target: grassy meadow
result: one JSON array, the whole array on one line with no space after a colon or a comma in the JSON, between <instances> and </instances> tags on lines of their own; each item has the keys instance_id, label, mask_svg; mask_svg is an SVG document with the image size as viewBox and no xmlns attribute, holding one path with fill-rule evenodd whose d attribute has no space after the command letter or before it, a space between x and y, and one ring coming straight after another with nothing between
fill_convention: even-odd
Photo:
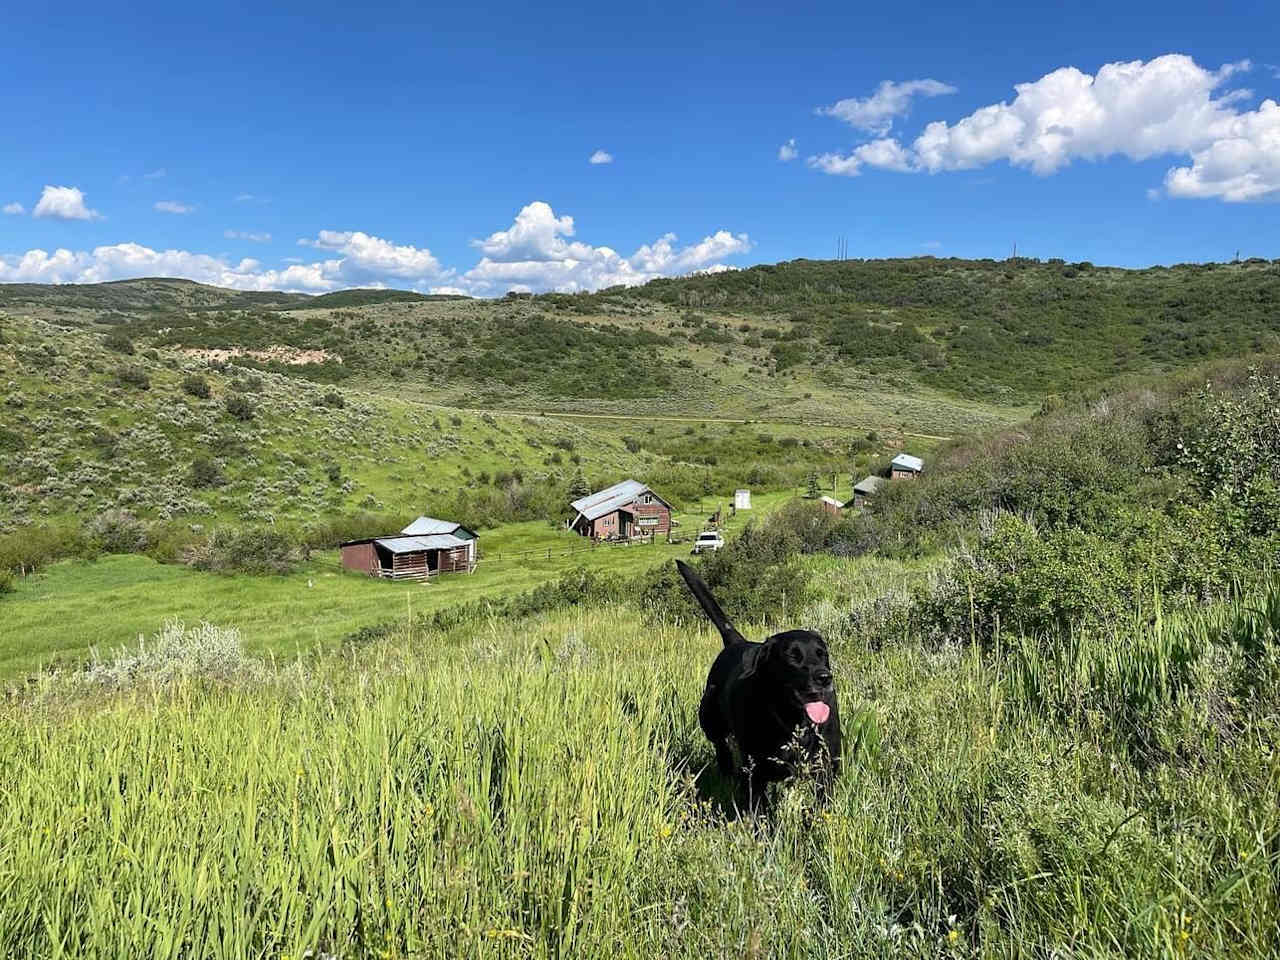
<instances>
[{"instance_id":1,"label":"grassy meadow","mask_svg":"<svg viewBox=\"0 0 1280 960\"><path fill-rule=\"evenodd\" d=\"M829 806L818 810L803 785L784 791L770 820L735 816L694 717L704 672L720 641L703 623L670 621L630 606L569 609L514 625L496 620L426 637L407 628L373 645L309 663L268 665L239 654L234 636L170 637L166 659L147 668L47 678L0 706L0 760L8 777L0 802L0 944L11 956L142 957L745 957L1270 956L1280 949L1280 782L1274 697L1226 706L1255 607L1280 610L1280 593L1261 594L1237 606L1127 634L1083 636L1059 662L1031 659L1016 636L999 655L903 639L879 652L828 622L847 736L847 766Z\"/></svg>"},{"instance_id":2,"label":"grassy meadow","mask_svg":"<svg viewBox=\"0 0 1280 960\"><path fill-rule=\"evenodd\" d=\"M93 647L104 655L157 632L167 619L236 625L249 652L287 659L331 648L354 631L409 613L424 614L474 601L496 600L517 595L581 567L614 574L635 574L672 558L689 556L688 532L685 542L596 546L574 534L537 520L486 529L481 536L481 561L475 574L453 574L424 583L383 581L342 570L337 551L317 551L288 574L209 573L178 564L163 564L143 555L107 555L91 561L65 559L17 581L13 595L5 598L0 633L0 680L85 658ZM766 516L793 495L787 491L754 495L753 509L725 519L723 528L730 537L751 519ZM685 528L698 531L704 515L692 510L679 518ZM706 513L715 508L708 499Z\"/></svg>"}]
</instances>

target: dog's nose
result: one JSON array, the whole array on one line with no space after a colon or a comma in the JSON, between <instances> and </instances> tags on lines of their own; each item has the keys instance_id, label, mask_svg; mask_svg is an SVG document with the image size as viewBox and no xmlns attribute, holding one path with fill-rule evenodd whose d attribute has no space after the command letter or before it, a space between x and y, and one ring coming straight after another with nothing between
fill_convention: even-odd
<instances>
[{"instance_id":1,"label":"dog's nose","mask_svg":"<svg viewBox=\"0 0 1280 960\"><path fill-rule=\"evenodd\" d=\"M832 684L833 678L829 672L822 672L817 674L815 678L819 685L823 687L828 687Z\"/></svg>"}]
</instances>

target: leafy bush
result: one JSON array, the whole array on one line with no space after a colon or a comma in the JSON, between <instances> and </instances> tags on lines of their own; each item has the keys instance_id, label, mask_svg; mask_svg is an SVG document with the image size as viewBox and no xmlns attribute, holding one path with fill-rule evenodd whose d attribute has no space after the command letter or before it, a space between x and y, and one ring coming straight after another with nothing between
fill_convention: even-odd
<instances>
[{"instance_id":1,"label":"leafy bush","mask_svg":"<svg viewBox=\"0 0 1280 960\"><path fill-rule=\"evenodd\" d=\"M0 569L0 596L14 592L16 588L14 587L15 576L12 570L4 569Z\"/></svg>"},{"instance_id":2,"label":"leafy bush","mask_svg":"<svg viewBox=\"0 0 1280 960\"><path fill-rule=\"evenodd\" d=\"M211 395L211 389L209 383L204 377L197 375L189 375L183 379L181 386L182 390L187 394L193 397L201 399L208 399Z\"/></svg>"},{"instance_id":3,"label":"leafy bush","mask_svg":"<svg viewBox=\"0 0 1280 960\"><path fill-rule=\"evenodd\" d=\"M971 552L961 553L937 579L920 606L924 621L943 635L987 642L1003 631L1039 637L1052 637L1069 630L1103 625L1121 618L1131 601L1131 583L1123 557L1113 542L1075 528L1042 533L1025 520L1006 514L995 517L987 532Z\"/></svg>"},{"instance_id":4,"label":"leafy bush","mask_svg":"<svg viewBox=\"0 0 1280 960\"><path fill-rule=\"evenodd\" d=\"M241 394L229 394L225 401L225 409L228 415L234 419L243 422L248 422L253 420L256 414L256 409L253 403L245 396Z\"/></svg>"},{"instance_id":5,"label":"leafy bush","mask_svg":"<svg viewBox=\"0 0 1280 960\"><path fill-rule=\"evenodd\" d=\"M87 534L102 552L112 554L134 553L145 551L150 543L147 526L129 511L116 509L104 512L95 517L87 526Z\"/></svg>"},{"instance_id":6,"label":"leafy bush","mask_svg":"<svg viewBox=\"0 0 1280 960\"><path fill-rule=\"evenodd\" d=\"M135 347L131 339L123 330L114 329L103 338L103 346L112 351L131 356L135 354Z\"/></svg>"},{"instance_id":7,"label":"leafy bush","mask_svg":"<svg viewBox=\"0 0 1280 960\"><path fill-rule=\"evenodd\" d=\"M119 690L139 685L162 686L187 678L223 681L264 679L267 675L265 664L244 654L239 631L233 627L218 627L206 622L189 629L180 621L168 621L151 641L140 641L137 650L122 649L109 659L101 659L95 649L92 659L81 671L56 676L46 683L46 692L51 693L67 687Z\"/></svg>"},{"instance_id":8,"label":"leafy bush","mask_svg":"<svg viewBox=\"0 0 1280 960\"><path fill-rule=\"evenodd\" d=\"M224 573L241 572L255 574L282 574L291 572L297 559L295 547L286 534L272 529L251 528L239 530L218 530L206 541L189 548L185 561L197 569Z\"/></svg>"},{"instance_id":9,"label":"leafy bush","mask_svg":"<svg viewBox=\"0 0 1280 960\"><path fill-rule=\"evenodd\" d=\"M16 431L0 425L0 452L14 452L19 451L25 448L26 444L25 437Z\"/></svg>"},{"instance_id":10,"label":"leafy bush","mask_svg":"<svg viewBox=\"0 0 1280 960\"><path fill-rule=\"evenodd\" d=\"M213 460L205 455L193 459L189 472L188 478L191 485L196 488L204 488L220 486L226 484L226 479L220 466Z\"/></svg>"},{"instance_id":11,"label":"leafy bush","mask_svg":"<svg viewBox=\"0 0 1280 960\"><path fill-rule=\"evenodd\" d=\"M143 368L131 365L122 366L117 372L116 377L120 385L125 385L142 390L148 390L150 386L150 378Z\"/></svg>"},{"instance_id":12,"label":"leafy bush","mask_svg":"<svg viewBox=\"0 0 1280 960\"><path fill-rule=\"evenodd\" d=\"M345 400L343 396L335 390L331 390L322 395L320 402L325 406L336 409L340 409L345 407Z\"/></svg>"}]
</instances>

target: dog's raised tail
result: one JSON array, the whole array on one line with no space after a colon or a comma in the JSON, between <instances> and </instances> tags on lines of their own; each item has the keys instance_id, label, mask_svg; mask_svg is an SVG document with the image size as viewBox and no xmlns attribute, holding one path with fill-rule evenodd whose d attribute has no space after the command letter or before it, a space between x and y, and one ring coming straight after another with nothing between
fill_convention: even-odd
<instances>
[{"instance_id":1,"label":"dog's raised tail","mask_svg":"<svg viewBox=\"0 0 1280 960\"><path fill-rule=\"evenodd\" d=\"M747 643L745 639L728 620L704 581L694 569L680 560L675 560L676 566L691 592L722 636L725 647L737 643Z\"/></svg>"}]
</instances>

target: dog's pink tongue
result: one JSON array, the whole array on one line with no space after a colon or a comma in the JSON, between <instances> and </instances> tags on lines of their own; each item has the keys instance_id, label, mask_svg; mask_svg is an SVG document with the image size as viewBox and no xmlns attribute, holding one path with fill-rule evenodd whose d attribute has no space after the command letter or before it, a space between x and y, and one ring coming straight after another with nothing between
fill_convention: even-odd
<instances>
[{"instance_id":1,"label":"dog's pink tongue","mask_svg":"<svg viewBox=\"0 0 1280 960\"><path fill-rule=\"evenodd\" d=\"M826 703L819 701L805 703L804 709L809 719L815 724L821 724L827 721L830 713L830 708Z\"/></svg>"}]
</instances>

